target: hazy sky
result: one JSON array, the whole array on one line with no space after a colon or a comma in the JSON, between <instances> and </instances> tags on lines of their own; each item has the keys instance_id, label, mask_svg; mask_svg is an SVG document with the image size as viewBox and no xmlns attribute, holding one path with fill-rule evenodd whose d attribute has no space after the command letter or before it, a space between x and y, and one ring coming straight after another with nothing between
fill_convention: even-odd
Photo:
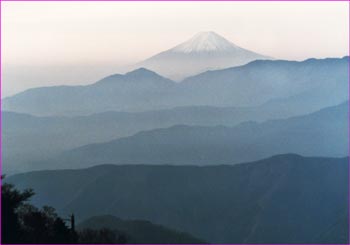
<instances>
[{"instance_id":1,"label":"hazy sky","mask_svg":"<svg viewBox=\"0 0 350 245\"><path fill-rule=\"evenodd\" d=\"M163 50L168 49L188 39L199 31L214 31L240 46L253 51L280 59L301 60L309 58L340 57L348 54L349 7L347 2L287 2L281 3L269 2L122 2L2 2L2 49L3 77L2 92L4 97L27 88L39 86L49 86L57 84L81 84L93 82L104 76L121 71L123 66L137 62Z\"/></svg>"}]
</instances>

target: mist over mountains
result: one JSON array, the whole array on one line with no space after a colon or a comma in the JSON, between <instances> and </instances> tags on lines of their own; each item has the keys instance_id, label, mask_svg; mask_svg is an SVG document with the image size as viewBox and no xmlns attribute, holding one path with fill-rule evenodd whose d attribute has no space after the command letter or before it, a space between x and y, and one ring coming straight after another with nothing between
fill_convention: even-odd
<instances>
[{"instance_id":1,"label":"mist over mountains","mask_svg":"<svg viewBox=\"0 0 350 245\"><path fill-rule=\"evenodd\" d=\"M261 123L268 120L277 119L282 119L303 114L303 110L310 110L306 106L298 105L299 110L295 109L294 103L290 103L288 98L284 104L282 100L277 103L273 102L257 107L213 107L203 106L181 107L170 109L134 113L113 111L85 116L61 117L63 116L40 117L10 112L2 112L3 128L2 136L4 141L2 156L4 170L8 173L14 173L19 171L30 170L35 162L41 162L68 150L93 143L102 143L133 135L143 131L147 131L162 128L168 128L168 132L187 128L177 125L187 125L189 130L196 128L209 131L215 130L214 126L234 127L241 123L249 121ZM319 138L329 134L337 137L346 131L347 117L347 104L343 104L323 111L334 112L326 114L319 119L312 120L315 125L319 120L323 121L322 125L329 123L325 131L318 130ZM344 145L335 151L330 150L331 156L335 153L339 154L339 149L344 149L346 142L340 139L334 146ZM307 126L301 124L296 128L303 133L311 127L313 132L312 123ZM248 123L251 129L265 128L260 124ZM294 120L290 119L280 121L280 125ZM326 142L320 141L316 145L324 144L327 148ZM302 122L308 116L299 118ZM109 158L108 162L113 162L114 158ZM326 131L332 127L333 131ZM172 141L171 137L165 141ZM206 128L198 126L211 126ZM237 132L243 127L238 127ZM183 140L188 137L184 135Z\"/></svg>"},{"instance_id":2,"label":"mist over mountains","mask_svg":"<svg viewBox=\"0 0 350 245\"><path fill-rule=\"evenodd\" d=\"M124 75L113 75L105 78L91 85L81 86L62 86L31 89L2 100L4 110L37 115L84 115L112 110L121 111L139 111L165 109L181 106L257 106L272 100L300 97L294 103L301 104L303 108L312 108L316 110L327 106L339 104L347 99L348 84L347 79L348 56L341 59L326 59L320 60L312 59L301 62L287 61L254 61L244 66L203 73L187 79L180 83L176 83L153 72L145 69L139 69Z\"/></svg>"},{"instance_id":3,"label":"mist over mountains","mask_svg":"<svg viewBox=\"0 0 350 245\"><path fill-rule=\"evenodd\" d=\"M345 157L348 153L348 101L338 106L327 108L312 114L284 119L267 121L262 123L246 122L234 127L216 126L212 127L177 125L173 127L140 132L132 136L119 139L104 143L94 143L64 152L54 158L30 163L29 167L33 169L47 169L76 168L92 166L98 164L136 164L205 165L232 164L247 161L252 161L279 154L283 154L292 152L306 156L318 156Z\"/></svg>"},{"instance_id":4,"label":"mist over mountains","mask_svg":"<svg viewBox=\"0 0 350 245\"><path fill-rule=\"evenodd\" d=\"M61 215L75 214L81 227L108 228L130 233L134 243L186 243L190 242L233 243L348 243L348 217L349 83L349 57L317 59L308 59L300 62L274 59L242 48L213 32L202 32L187 41L135 65L133 70L125 74L114 74L88 85L43 87L30 89L2 100L2 172L10 176L5 180L21 188L34 188L37 195L30 201L37 206L50 205L56 207Z\"/></svg>"}]
</instances>

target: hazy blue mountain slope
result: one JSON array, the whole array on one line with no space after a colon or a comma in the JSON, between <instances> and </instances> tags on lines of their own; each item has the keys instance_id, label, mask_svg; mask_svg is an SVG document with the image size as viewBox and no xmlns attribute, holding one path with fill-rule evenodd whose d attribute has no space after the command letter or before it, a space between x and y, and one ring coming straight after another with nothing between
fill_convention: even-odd
<instances>
[{"instance_id":1,"label":"hazy blue mountain slope","mask_svg":"<svg viewBox=\"0 0 350 245\"><path fill-rule=\"evenodd\" d=\"M127 238L127 243L132 244L191 244L202 243L206 243L205 241L195 238L187 233L176 231L157 224L152 224L151 222L143 220L123 220L110 215L103 215L101 216L95 216L83 221L77 225L77 230L84 229L101 229L105 228L116 231L118 235L119 234L125 234Z\"/></svg>"},{"instance_id":2,"label":"hazy blue mountain slope","mask_svg":"<svg viewBox=\"0 0 350 245\"><path fill-rule=\"evenodd\" d=\"M307 115L278 120L273 120L261 123L249 122L233 127L216 126L216 127L178 125L173 127L141 132L129 137L122 138L105 143L91 144L67 151L52 159L45 161L33 163L32 168L43 169L48 168L85 167L100 164L110 163L115 164L173 164L177 165L188 164L202 165L211 164L228 164L256 160L277 154L290 153L295 153L310 156L323 156L342 157L348 155L348 102L336 106L327 108L311 114Z\"/></svg>"},{"instance_id":3,"label":"hazy blue mountain slope","mask_svg":"<svg viewBox=\"0 0 350 245\"><path fill-rule=\"evenodd\" d=\"M2 149L3 169L6 173L12 173L18 171L27 171L31 169L27 162L38 161L49 158L63 151L93 143L99 143L113 140L122 137L130 136L144 130L150 130L158 128L165 128L180 124L192 126L196 125L209 126L221 125L228 126L234 126L245 121L255 121L259 122L270 119L283 118L298 115L298 111L294 111L290 106L294 103L289 103L290 98L285 100L289 100L284 103L284 100L268 103L262 106L256 107L220 107L202 106L180 107L171 109L150 111L134 113L120 112L116 112L112 111L85 116L61 117L63 116L40 117L10 112L2 112L2 135L4 144ZM310 109L306 107L306 112Z\"/></svg>"},{"instance_id":4,"label":"hazy blue mountain slope","mask_svg":"<svg viewBox=\"0 0 350 245\"><path fill-rule=\"evenodd\" d=\"M162 77L155 73L146 69L140 68L140 69L121 75L111 75L93 84L84 86L64 86L37 88L30 89L3 100L3 109L12 111L37 115L79 115L112 110L136 110L138 107L143 108L145 104L149 108L157 108L159 103L155 105L152 98L161 101L169 96L168 94L176 84L172 81Z\"/></svg>"},{"instance_id":5,"label":"hazy blue mountain slope","mask_svg":"<svg viewBox=\"0 0 350 245\"><path fill-rule=\"evenodd\" d=\"M302 108L296 104L289 109L305 111L305 108L316 109L336 104L348 99L348 56L341 59L324 59L320 60L310 59L302 62L288 61L270 61L266 60L254 61L243 66L207 72L189 78L180 83L176 83L160 76L155 73L145 69L139 69L124 75L112 75L94 84L85 86L65 86L31 89L7 98L3 99L2 104L4 110L40 115L77 115L88 114L110 110L125 111L139 111L172 108L172 107L201 105L210 106L257 106L275 99L281 99L306 94Z\"/></svg>"},{"instance_id":6,"label":"hazy blue mountain slope","mask_svg":"<svg viewBox=\"0 0 350 245\"><path fill-rule=\"evenodd\" d=\"M347 67L349 63L349 58L345 57L342 59L326 59L322 60L310 59L301 62L277 60L272 61L266 60L260 60L254 61L244 66L205 72L196 76L188 78L179 84L181 90L193 104L205 104L209 101L218 105L252 105L261 104L273 99L292 97L301 94L307 94L306 101L299 101L308 107L310 103L319 104L320 108L337 103L348 99L347 89L348 87L348 80Z\"/></svg>"},{"instance_id":7,"label":"hazy blue mountain slope","mask_svg":"<svg viewBox=\"0 0 350 245\"><path fill-rule=\"evenodd\" d=\"M74 170L60 170L32 172L8 177L7 181L14 183L21 188L32 187L37 193L32 201L38 206L46 204L54 206L63 214L74 212L80 220L96 215L109 214L126 219L143 219L192 234L213 243L319 243L326 239L321 234L331 233L340 235L331 237L328 243L344 243L348 242L347 222L339 222L340 212L348 210L348 158L309 158L288 154L273 157L255 162L230 166L212 166L202 167L190 166L102 165L86 169ZM334 226L338 221L338 226Z\"/></svg>"}]
</instances>

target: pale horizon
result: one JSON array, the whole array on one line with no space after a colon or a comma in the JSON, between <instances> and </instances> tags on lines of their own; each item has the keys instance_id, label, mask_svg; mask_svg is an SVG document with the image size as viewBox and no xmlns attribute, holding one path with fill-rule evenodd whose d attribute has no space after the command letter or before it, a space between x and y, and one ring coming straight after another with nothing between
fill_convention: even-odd
<instances>
[{"instance_id":1,"label":"pale horizon","mask_svg":"<svg viewBox=\"0 0 350 245\"><path fill-rule=\"evenodd\" d=\"M88 84L113 73L123 72L123 67L136 63L165 50L169 49L187 40L197 33L203 31L213 31L239 46L249 50L279 59L300 61L311 58L343 57L348 55L349 31L348 17L348 3L344 2L291 3L223 2L121 2L60 2L4 2L2 8L2 51L3 73L2 96L6 97L29 88L42 86Z\"/></svg>"}]
</instances>

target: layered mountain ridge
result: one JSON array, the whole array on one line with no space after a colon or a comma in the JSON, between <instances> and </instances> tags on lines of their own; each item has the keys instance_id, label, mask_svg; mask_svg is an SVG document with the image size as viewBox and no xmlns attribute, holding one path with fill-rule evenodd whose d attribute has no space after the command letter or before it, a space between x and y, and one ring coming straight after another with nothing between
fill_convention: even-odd
<instances>
[{"instance_id":1,"label":"layered mountain ridge","mask_svg":"<svg viewBox=\"0 0 350 245\"><path fill-rule=\"evenodd\" d=\"M262 123L246 122L233 127L219 126L197 126L177 125L167 128L160 128L139 132L131 136L117 139L107 142L90 144L66 151L54 157L40 161L27 161L26 167L33 169L54 169L87 167L98 164L154 164L189 165L232 164L247 161L253 161L278 154L293 153L309 156L316 156L345 157L348 153L348 101L339 105L331 107L306 115L277 120L270 120Z\"/></svg>"},{"instance_id":2,"label":"layered mountain ridge","mask_svg":"<svg viewBox=\"0 0 350 245\"><path fill-rule=\"evenodd\" d=\"M107 111L138 111L167 109L182 106L255 106L263 104L271 100L296 96L300 96L298 101L304 105L297 107L306 108L311 106L315 109L337 104L347 99L348 93L348 56L341 59L306 60L302 62L282 61L255 61L243 66L203 73L187 79L180 83L176 83L153 72L141 69L122 75L114 75L107 77L92 85L80 86L62 86L38 88L28 90L2 100L3 109L21 113L45 116L56 115L84 115Z\"/></svg>"}]
</instances>

